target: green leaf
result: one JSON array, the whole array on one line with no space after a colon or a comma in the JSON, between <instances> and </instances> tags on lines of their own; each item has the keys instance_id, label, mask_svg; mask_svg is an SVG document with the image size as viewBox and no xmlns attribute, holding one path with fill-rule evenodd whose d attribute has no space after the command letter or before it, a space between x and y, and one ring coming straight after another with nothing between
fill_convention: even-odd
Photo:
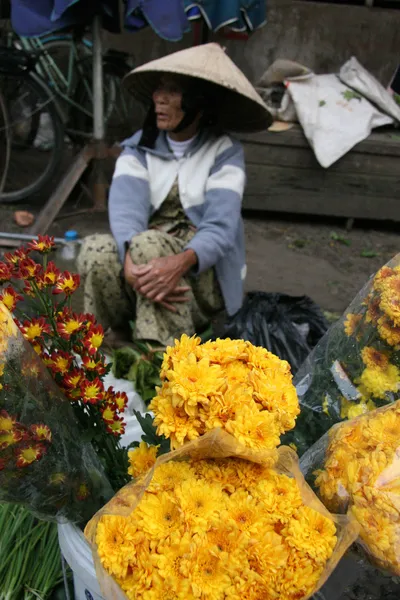
<instances>
[{"instance_id":1,"label":"green leaf","mask_svg":"<svg viewBox=\"0 0 400 600\"><path fill-rule=\"evenodd\" d=\"M333 240L345 245L350 246L352 242L341 234L339 234L333 231L330 234L330 238Z\"/></svg>"},{"instance_id":2,"label":"green leaf","mask_svg":"<svg viewBox=\"0 0 400 600\"><path fill-rule=\"evenodd\" d=\"M379 256L379 253L373 250L372 250L365 249L361 251L360 256L362 257L369 258L373 258Z\"/></svg>"},{"instance_id":3,"label":"green leaf","mask_svg":"<svg viewBox=\"0 0 400 600\"><path fill-rule=\"evenodd\" d=\"M298 248L302 248L306 246L307 242L307 240L300 239L296 239L293 241L293 245Z\"/></svg>"},{"instance_id":4,"label":"green leaf","mask_svg":"<svg viewBox=\"0 0 400 600\"><path fill-rule=\"evenodd\" d=\"M326 101L324 100L320 100L319 105L321 107L325 106L326 105Z\"/></svg>"},{"instance_id":5,"label":"green leaf","mask_svg":"<svg viewBox=\"0 0 400 600\"><path fill-rule=\"evenodd\" d=\"M362 100L362 96L358 93L352 90L349 89L343 92L342 91L342 96L343 96L345 100L350 101L354 99L355 99L361 102Z\"/></svg>"}]
</instances>

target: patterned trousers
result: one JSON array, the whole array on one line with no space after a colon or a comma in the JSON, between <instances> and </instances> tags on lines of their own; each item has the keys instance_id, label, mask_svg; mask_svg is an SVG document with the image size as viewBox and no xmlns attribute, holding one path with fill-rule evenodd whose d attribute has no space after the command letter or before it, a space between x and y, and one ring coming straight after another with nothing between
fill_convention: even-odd
<instances>
[{"instance_id":1,"label":"patterned trousers","mask_svg":"<svg viewBox=\"0 0 400 600\"><path fill-rule=\"evenodd\" d=\"M211 317L223 309L224 305L219 286L213 268L195 277L187 274L179 284L191 288L187 295L190 302L175 304L178 312L174 313L136 293L128 286L121 276L122 268L114 239L111 234L95 234L84 239L78 259L78 270L81 275L84 293L84 311L93 313L105 329L110 328L114 329L129 328L129 321L135 321L134 338L156 341L166 346L171 344L184 333L191 335L206 327ZM187 242L162 231L156 230L148 230L132 238L130 252L134 264L145 264L154 258L168 256L182 252Z\"/></svg>"}]
</instances>

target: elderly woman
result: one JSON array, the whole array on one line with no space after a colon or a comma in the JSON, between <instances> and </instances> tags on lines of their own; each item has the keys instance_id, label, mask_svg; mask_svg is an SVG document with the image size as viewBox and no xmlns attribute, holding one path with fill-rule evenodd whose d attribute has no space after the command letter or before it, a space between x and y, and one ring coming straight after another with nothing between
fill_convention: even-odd
<instances>
[{"instance_id":1,"label":"elderly woman","mask_svg":"<svg viewBox=\"0 0 400 600\"><path fill-rule=\"evenodd\" d=\"M246 266L241 204L245 180L243 151L240 143L226 134L226 130L251 131L267 127L270 119L264 104L248 81L216 43L179 52L137 68L126 77L126 84L134 95L151 105L143 129L122 143L123 151L117 161L109 196L109 218L112 235L96 235L85 239L78 262L84 285L85 311L94 313L105 328L129 331L129 322L135 322L134 337L167 345L183 333L192 334L206 327L213 315L224 309L231 316L241 307Z\"/></svg>"}]
</instances>

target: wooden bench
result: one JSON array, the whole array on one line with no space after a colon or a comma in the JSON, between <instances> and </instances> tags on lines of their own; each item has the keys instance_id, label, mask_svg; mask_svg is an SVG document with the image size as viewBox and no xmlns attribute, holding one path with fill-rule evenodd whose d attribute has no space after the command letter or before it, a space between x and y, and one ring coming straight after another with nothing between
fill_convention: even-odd
<instances>
[{"instance_id":1,"label":"wooden bench","mask_svg":"<svg viewBox=\"0 0 400 600\"><path fill-rule=\"evenodd\" d=\"M273 211L344 217L348 219L362 218L400 221L400 131L393 129L377 130L367 139L360 143L327 170L320 166L300 127L296 125L290 130L281 133L265 132L239 136L244 145L247 165L247 183L244 200L244 208L252 210Z\"/></svg>"}]
</instances>

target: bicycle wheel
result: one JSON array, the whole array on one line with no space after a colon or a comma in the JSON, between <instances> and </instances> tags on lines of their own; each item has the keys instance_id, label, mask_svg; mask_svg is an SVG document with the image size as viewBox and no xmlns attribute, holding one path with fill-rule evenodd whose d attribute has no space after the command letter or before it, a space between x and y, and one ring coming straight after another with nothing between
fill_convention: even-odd
<instances>
[{"instance_id":1,"label":"bicycle wheel","mask_svg":"<svg viewBox=\"0 0 400 600\"><path fill-rule=\"evenodd\" d=\"M37 76L28 72L22 75L0 75L0 87L4 97L9 120L9 128L11 140L11 154L7 176L4 189L0 196L0 201L7 203L16 202L24 199L42 189L45 184L52 178L63 156L64 138L63 126L56 107L45 84L40 81Z\"/></svg>"},{"instance_id":2,"label":"bicycle wheel","mask_svg":"<svg viewBox=\"0 0 400 600\"><path fill-rule=\"evenodd\" d=\"M9 125L8 116L5 103L3 96L0 91L0 196L4 186L8 171L10 156L11 145Z\"/></svg>"},{"instance_id":3,"label":"bicycle wheel","mask_svg":"<svg viewBox=\"0 0 400 600\"><path fill-rule=\"evenodd\" d=\"M105 137L109 143L118 141L132 134L133 130L138 127L144 117L144 111L140 104L122 86L122 79L130 69L126 64L103 58L104 117L105 127ZM93 130L93 120L92 113L93 109L92 78L91 64L87 60L86 81L78 83L74 99L85 111L74 109L71 113L68 127L91 134ZM84 113L90 112L90 116ZM87 81L91 82L89 87Z\"/></svg>"}]
</instances>

